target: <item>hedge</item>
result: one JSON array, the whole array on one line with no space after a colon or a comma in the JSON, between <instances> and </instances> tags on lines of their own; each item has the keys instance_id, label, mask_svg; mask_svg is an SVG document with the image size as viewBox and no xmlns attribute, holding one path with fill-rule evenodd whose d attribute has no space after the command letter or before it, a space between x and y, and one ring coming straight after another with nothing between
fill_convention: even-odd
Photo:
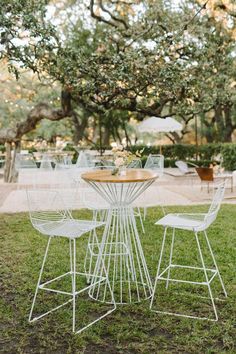
<instances>
[{"instance_id":1,"label":"hedge","mask_svg":"<svg viewBox=\"0 0 236 354\"><path fill-rule=\"evenodd\" d=\"M194 145L180 144L166 145L162 146L162 153L165 157L165 167L174 167L177 160L182 160L192 162L200 166L207 166L211 163L220 163L222 159L222 166L227 170L231 171L236 170L236 144L230 143L220 143L216 144L212 143L199 146ZM138 150L143 150L142 158L144 164L146 157L150 154L160 154L160 146L155 146L135 145L130 147L130 151L134 152Z\"/></svg>"}]
</instances>

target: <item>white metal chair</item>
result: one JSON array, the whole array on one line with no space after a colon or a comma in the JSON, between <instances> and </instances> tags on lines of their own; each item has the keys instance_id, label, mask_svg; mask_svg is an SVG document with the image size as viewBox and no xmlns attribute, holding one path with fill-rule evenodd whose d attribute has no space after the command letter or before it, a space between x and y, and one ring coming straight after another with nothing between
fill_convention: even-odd
<instances>
[{"instance_id":1,"label":"white metal chair","mask_svg":"<svg viewBox=\"0 0 236 354\"><path fill-rule=\"evenodd\" d=\"M57 191L47 190L32 190L27 192L30 215L30 219L33 226L40 233L49 237L39 276L33 301L29 317L29 322L33 322L43 317L65 305L71 302L73 307L72 316L72 331L78 334L115 310L116 306L107 275L105 267L103 267L103 272L100 277L94 278L93 274L90 274L93 280L91 284L77 291L76 282L76 278L79 274L86 278L87 274L78 272L76 268L76 240L86 233L91 231L100 226L104 225L104 223L85 220L78 220L73 218L69 210L64 205L64 203L60 195ZM75 325L76 298L78 294L88 291L101 282L106 282L111 295L111 302L113 305L112 309L97 318L81 328L76 330ZM42 282L42 277L50 243L53 237L66 237L69 241L70 265L70 270L66 273L46 282ZM32 318L35 304L39 289L42 290L67 295L71 297L69 300L58 306L36 317ZM50 287L53 282L67 276L71 277L72 288L70 292L58 290ZM99 251L97 256L104 266L102 256Z\"/></svg>"},{"instance_id":2,"label":"white metal chair","mask_svg":"<svg viewBox=\"0 0 236 354\"><path fill-rule=\"evenodd\" d=\"M164 171L164 156L160 154L150 154L148 157L144 166L145 169L152 169L159 173L159 176L162 176Z\"/></svg>"},{"instance_id":3,"label":"white metal chair","mask_svg":"<svg viewBox=\"0 0 236 354\"><path fill-rule=\"evenodd\" d=\"M175 162L175 164L178 168L180 172L184 175L191 174L196 175L196 171L193 171L189 170L188 164L192 166L196 167L198 166L194 164L189 162L187 163L181 160L179 160Z\"/></svg>"},{"instance_id":4,"label":"white metal chair","mask_svg":"<svg viewBox=\"0 0 236 354\"><path fill-rule=\"evenodd\" d=\"M135 168L139 169L137 168L142 168L142 163L141 159L135 159L131 161L127 166L127 168Z\"/></svg>"},{"instance_id":5,"label":"white metal chair","mask_svg":"<svg viewBox=\"0 0 236 354\"><path fill-rule=\"evenodd\" d=\"M52 171L53 170L52 163L53 162L54 162L52 158L49 154L45 153L44 153L42 157L42 159L40 165L40 170L48 171Z\"/></svg>"},{"instance_id":6,"label":"white metal chair","mask_svg":"<svg viewBox=\"0 0 236 354\"><path fill-rule=\"evenodd\" d=\"M92 159L92 157L89 152L80 151L75 165L79 168L90 168L94 167L94 163Z\"/></svg>"},{"instance_id":7,"label":"white metal chair","mask_svg":"<svg viewBox=\"0 0 236 354\"><path fill-rule=\"evenodd\" d=\"M212 249L208 239L206 230L216 219L222 201L224 196L225 186L225 182L218 185L208 212L204 214L199 213L189 214L168 214L156 222L156 225L160 225L164 227L164 232L160 256L157 269L152 298L150 305L150 309L155 312L184 317L200 319L208 319L213 321L217 321L218 317L214 300L211 288L211 282L217 275L221 284L225 297L227 297L227 293L224 286ZM207 317L202 317L172 312L158 310L152 310L154 298L157 291L157 283L162 280L166 281L166 291L168 288L169 282L194 284L207 286L214 313L215 317L214 319ZM192 231L194 233L201 262L201 267L180 265L172 263L175 238L175 231L176 229ZM171 270L178 268L195 270L203 272L205 280L203 282L177 279L171 277ZM161 267L166 238L167 230L168 228L172 228L172 238L169 259L169 265L161 272ZM198 233L203 232L206 243L214 265L214 268L208 268L206 267L202 249L200 243ZM209 272L212 275L209 277Z\"/></svg>"},{"instance_id":8,"label":"white metal chair","mask_svg":"<svg viewBox=\"0 0 236 354\"><path fill-rule=\"evenodd\" d=\"M17 153L16 155L15 162L15 166L16 170L24 169L29 168L29 169L36 168L37 168L37 165L35 160L32 154L29 153L25 154Z\"/></svg>"},{"instance_id":9,"label":"white metal chair","mask_svg":"<svg viewBox=\"0 0 236 354\"><path fill-rule=\"evenodd\" d=\"M158 173L159 177L162 177L164 172L164 156L160 154L150 154L148 157L144 166L144 169L152 169L156 171ZM148 208L144 207L144 220L146 219L147 209ZM163 205L160 204L163 214L164 215L166 214L164 209Z\"/></svg>"}]
</instances>

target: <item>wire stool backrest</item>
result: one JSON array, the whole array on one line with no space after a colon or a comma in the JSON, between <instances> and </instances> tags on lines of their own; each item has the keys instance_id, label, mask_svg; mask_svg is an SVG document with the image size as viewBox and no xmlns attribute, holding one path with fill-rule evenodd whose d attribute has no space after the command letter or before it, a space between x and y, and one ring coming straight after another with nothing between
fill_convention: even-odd
<instances>
[{"instance_id":1,"label":"wire stool backrest","mask_svg":"<svg viewBox=\"0 0 236 354\"><path fill-rule=\"evenodd\" d=\"M205 222L208 226L215 221L216 218L222 202L223 201L226 183L226 181L225 181L222 183L218 184L218 185L215 192L213 197L212 202L208 211L208 212L205 217Z\"/></svg>"},{"instance_id":2,"label":"wire stool backrest","mask_svg":"<svg viewBox=\"0 0 236 354\"><path fill-rule=\"evenodd\" d=\"M51 222L57 222L72 218L70 211L66 208L64 203L58 191L50 190L42 190L27 190L27 197L29 209L30 219L33 226L38 229L39 224L41 227L44 223Z\"/></svg>"},{"instance_id":3,"label":"wire stool backrest","mask_svg":"<svg viewBox=\"0 0 236 354\"><path fill-rule=\"evenodd\" d=\"M159 154L154 155L150 154L148 157L146 162L144 168L148 169L152 169L159 173L159 175L162 175L164 171L164 156Z\"/></svg>"},{"instance_id":4,"label":"wire stool backrest","mask_svg":"<svg viewBox=\"0 0 236 354\"><path fill-rule=\"evenodd\" d=\"M142 163L141 159L135 159L131 161L127 166L127 168L142 168Z\"/></svg>"}]
</instances>

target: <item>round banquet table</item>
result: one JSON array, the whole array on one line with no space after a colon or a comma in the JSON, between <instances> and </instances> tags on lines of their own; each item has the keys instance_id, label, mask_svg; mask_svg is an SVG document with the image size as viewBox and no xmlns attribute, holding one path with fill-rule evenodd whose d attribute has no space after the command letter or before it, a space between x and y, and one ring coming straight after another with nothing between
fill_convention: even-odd
<instances>
[{"instance_id":1,"label":"round banquet table","mask_svg":"<svg viewBox=\"0 0 236 354\"><path fill-rule=\"evenodd\" d=\"M87 172L81 175L82 179L98 192L110 206L102 239L97 245L91 245L92 250L97 246L97 260L94 266L94 274L91 280L95 285L89 289L89 296L98 301L110 303L110 287L113 292L116 303L123 304L137 302L150 298L152 294L152 285L142 248L136 224L132 203L139 196L157 179L158 175L155 171L139 169L127 169L124 175L112 175L111 170L99 170ZM98 284L97 279L104 275L108 277L110 283Z\"/></svg>"}]
</instances>

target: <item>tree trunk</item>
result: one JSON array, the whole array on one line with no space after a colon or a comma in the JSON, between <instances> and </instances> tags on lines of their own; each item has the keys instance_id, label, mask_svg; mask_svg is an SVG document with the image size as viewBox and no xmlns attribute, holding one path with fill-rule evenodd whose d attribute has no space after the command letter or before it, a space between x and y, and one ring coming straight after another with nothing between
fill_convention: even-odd
<instances>
[{"instance_id":1,"label":"tree trunk","mask_svg":"<svg viewBox=\"0 0 236 354\"><path fill-rule=\"evenodd\" d=\"M110 132L109 128L105 127L103 132L102 135L102 142L103 146L109 146L110 142Z\"/></svg>"},{"instance_id":2,"label":"tree trunk","mask_svg":"<svg viewBox=\"0 0 236 354\"><path fill-rule=\"evenodd\" d=\"M17 178L17 173L15 170L15 160L16 154L20 149L20 143L22 136L26 134L36 128L37 124L43 119L47 119L53 121L57 121L67 117L71 116L73 112L66 112L61 109L53 109L47 104L43 103L39 103L29 112L25 121L18 123L14 128L0 129L0 143L4 143L6 147L6 161L4 169L4 182L15 182ZM13 149L13 154L11 153Z\"/></svg>"},{"instance_id":3,"label":"tree trunk","mask_svg":"<svg viewBox=\"0 0 236 354\"><path fill-rule=\"evenodd\" d=\"M18 171L16 171L15 166L16 153L20 152L20 146L21 142L19 141L16 142L8 142L5 144L6 150L6 157L4 169L4 182L10 183L14 183L17 182L18 176Z\"/></svg>"},{"instance_id":4,"label":"tree trunk","mask_svg":"<svg viewBox=\"0 0 236 354\"><path fill-rule=\"evenodd\" d=\"M222 107L221 104L218 104L215 108L215 119L217 130L217 139L218 141L222 141L223 139L222 140L224 133L225 127L224 123Z\"/></svg>"},{"instance_id":5,"label":"tree trunk","mask_svg":"<svg viewBox=\"0 0 236 354\"><path fill-rule=\"evenodd\" d=\"M223 133L224 141L225 142L232 142L232 134L234 130L234 127L232 123L231 112L231 106L229 105L224 105L223 109L225 118L225 128Z\"/></svg>"},{"instance_id":6,"label":"tree trunk","mask_svg":"<svg viewBox=\"0 0 236 354\"><path fill-rule=\"evenodd\" d=\"M84 118L83 116L82 122L79 121L78 116L75 112L73 112L72 117L72 118L74 125L75 130L74 131L73 137L73 141L75 145L79 145L78 144L82 139L84 136L86 126L87 128L87 123L88 121L86 117Z\"/></svg>"}]
</instances>

